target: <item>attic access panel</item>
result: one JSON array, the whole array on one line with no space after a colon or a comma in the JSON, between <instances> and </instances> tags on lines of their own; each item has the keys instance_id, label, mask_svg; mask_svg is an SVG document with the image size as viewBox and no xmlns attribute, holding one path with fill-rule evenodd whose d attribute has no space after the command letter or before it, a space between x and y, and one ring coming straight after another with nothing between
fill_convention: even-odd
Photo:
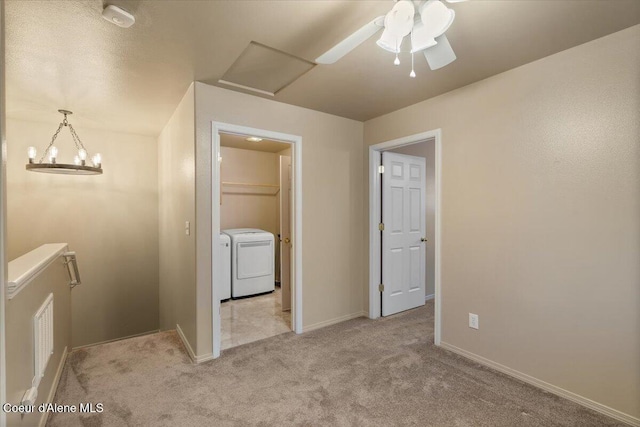
<instances>
[{"instance_id":1,"label":"attic access panel","mask_svg":"<svg viewBox=\"0 0 640 427\"><path fill-rule=\"evenodd\" d=\"M252 41L235 61L218 82L224 84L272 96L296 80L314 67L314 63L259 43Z\"/></svg>"}]
</instances>

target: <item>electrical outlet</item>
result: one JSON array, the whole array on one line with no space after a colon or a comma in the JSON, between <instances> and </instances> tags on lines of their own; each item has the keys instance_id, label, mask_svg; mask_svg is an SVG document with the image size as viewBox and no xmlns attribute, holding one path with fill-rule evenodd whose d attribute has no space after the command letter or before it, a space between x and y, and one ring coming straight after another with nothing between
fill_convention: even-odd
<instances>
[{"instance_id":1,"label":"electrical outlet","mask_svg":"<svg viewBox=\"0 0 640 427\"><path fill-rule=\"evenodd\" d=\"M479 329L479 317L477 314L469 313L469 327L475 329Z\"/></svg>"}]
</instances>

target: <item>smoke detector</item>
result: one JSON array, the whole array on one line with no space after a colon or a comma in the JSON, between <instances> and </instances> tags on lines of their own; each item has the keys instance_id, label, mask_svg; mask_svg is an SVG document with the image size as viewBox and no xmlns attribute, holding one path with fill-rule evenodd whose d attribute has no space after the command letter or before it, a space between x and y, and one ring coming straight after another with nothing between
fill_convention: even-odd
<instances>
[{"instance_id":1,"label":"smoke detector","mask_svg":"<svg viewBox=\"0 0 640 427\"><path fill-rule=\"evenodd\" d=\"M102 13L103 18L112 23L118 26L123 28L127 28L131 26L135 23L135 17L131 14L125 10L117 6L113 5L107 5L104 9Z\"/></svg>"}]
</instances>

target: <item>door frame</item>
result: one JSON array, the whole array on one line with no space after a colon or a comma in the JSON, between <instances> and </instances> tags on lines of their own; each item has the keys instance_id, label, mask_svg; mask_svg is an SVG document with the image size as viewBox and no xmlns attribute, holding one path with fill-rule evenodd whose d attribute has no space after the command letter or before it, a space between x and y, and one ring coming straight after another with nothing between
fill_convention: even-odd
<instances>
[{"instance_id":1,"label":"door frame","mask_svg":"<svg viewBox=\"0 0 640 427\"><path fill-rule=\"evenodd\" d=\"M293 149L293 174L292 187L293 203L291 203L292 235L293 252L291 265L293 270L291 275L293 295L291 308L292 316L292 329L297 334L301 334L303 330L302 325L302 294L303 290L302 281L302 142L301 136L221 122L212 121L212 156L211 160L212 170L212 252L211 272L212 282L212 304L213 358L219 357L221 352L221 336L220 301L217 297L216 285L223 279L215 261L219 258L220 244L220 203L221 197L220 174L220 132L224 133L253 136L290 143Z\"/></svg>"},{"instance_id":2,"label":"door frame","mask_svg":"<svg viewBox=\"0 0 640 427\"><path fill-rule=\"evenodd\" d=\"M440 346L441 338L441 195L442 145L441 129L436 129L376 144L369 147L369 292L369 318L374 319L381 317L381 298L378 286L381 282L380 272L381 268L381 246L380 232L378 226L381 215L381 188L378 167L381 163L381 153L390 149L414 144L433 139L435 143L435 236L431 236L435 241L435 288L434 292L435 308L434 343Z\"/></svg>"}]
</instances>

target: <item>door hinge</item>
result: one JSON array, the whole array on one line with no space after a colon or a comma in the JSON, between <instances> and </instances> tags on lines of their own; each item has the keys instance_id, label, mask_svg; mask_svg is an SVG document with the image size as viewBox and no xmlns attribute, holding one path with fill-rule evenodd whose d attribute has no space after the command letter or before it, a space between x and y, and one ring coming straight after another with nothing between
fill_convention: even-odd
<instances>
[{"instance_id":1,"label":"door hinge","mask_svg":"<svg viewBox=\"0 0 640 427\"><path fill-rule=\"evenodd\" d=\"M384 284L379 284L379 292L384 292Z\"/></svg>"},{"instance_id":2,"label":"door hinge","mask_svg":"<svg viewBox=\"0 0 640 427\"><path fill-rule=\"evenodd\" d=\"M380 231L384 231L384 223L379 223L379 229Z\"/></svg>"},{"instance_id":3,"label":"door hinge","mask_svg":"<svg viewBox=\"0 0 640 427\"><path fill-rule=\"evenodd\" d=\"M385 166L381 165L379 166L378 167L378 173L383 174L384 172L384 167Z\"/></svg>"}]
</instances>

